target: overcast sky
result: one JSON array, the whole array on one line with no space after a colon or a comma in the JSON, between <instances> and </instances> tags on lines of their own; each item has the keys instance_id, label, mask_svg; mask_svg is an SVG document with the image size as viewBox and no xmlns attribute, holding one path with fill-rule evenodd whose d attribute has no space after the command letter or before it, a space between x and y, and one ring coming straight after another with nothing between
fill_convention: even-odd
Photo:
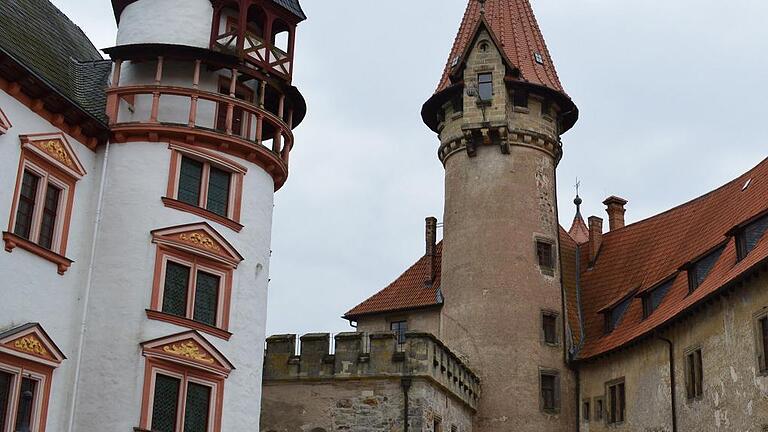
<instances>
[{"instance_id":1,"label":"overcast sky","mask_svg":"<svg viewBox=\"0 0 768 432\"><path fill-rule=\"evenodd\" d=\"M436 156L437 138L420 120L420 108L436 87L468 0L302 0L309 19L298 27L294 83L307 99L308 116L297 130L288 184L276 194L268 324L268 334L350 330L340 317L344 312L388 284L424 253L424 218L430 214L441 218L443 202L443 169ZM611 194L629 199L627 220L637 221L701 195L743 173L768 155L764 134L767 99L768 3L764 0L624 0L532 0L533 6L563 84L582 112L579 123L563 137L564 157L558 169L560 222L569 228L573 215L574 182L581 179L585 215L606 216L601 201ZM114 45L115 25L109 0L53 0L101 48Z\"/></svg>"}]
</instances>

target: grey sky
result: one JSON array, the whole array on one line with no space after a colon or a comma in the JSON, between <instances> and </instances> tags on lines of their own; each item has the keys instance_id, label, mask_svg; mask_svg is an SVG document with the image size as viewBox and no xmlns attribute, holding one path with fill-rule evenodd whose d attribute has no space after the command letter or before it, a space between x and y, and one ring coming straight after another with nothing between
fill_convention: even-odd
<instances>
[{"instance_id":1,"label":"grey sky","mask_svg":"<svg viewBox=\"0 0 768 432\"><path fill-rule=\"evenodd\" d=\"M419 109L435 88L468 0L393 0L389 1L301 0L309 19L299 27L294 82L307 98L308 116L296 132L296 146L291 158L291 178L277 195L274 219L268 333L349 330L339 315L392 281L423 253L423 225L426 215L442 215L443 171L436 157L437 137L421 123ZM585 215L605 216L602 200L613 193L629 200L627 221L637 221L705 193L749 169L768 155L763 135L765 108L761 102L767 100L768 3L763 0L654 0L632 1L600 0L532 0L533 6L563 84L581 110L581 120L563 138L565 155L558 169L560 219L567 229L573 216L573 183L580 177ZM115 28L111 7L107 0L53 0L101 48L113 45Z\"/></svg>"}]
</instances>

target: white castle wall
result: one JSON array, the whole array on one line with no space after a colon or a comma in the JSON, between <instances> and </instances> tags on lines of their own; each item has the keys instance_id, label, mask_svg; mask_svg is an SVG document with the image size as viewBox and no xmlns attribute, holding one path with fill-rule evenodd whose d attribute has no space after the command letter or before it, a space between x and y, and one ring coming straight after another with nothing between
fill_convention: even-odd
<instances>
[{"instance_id":1,"label":"white castle wall","mask_svg":"<svg viewBox=\"0 0 768 432\"><path fill-rule=\"evenodd\" d=\"M95 153L71 137L65 135L88 174L77 183L67 253L67 257L75 261L65 275L58 275L56 265L21 248L16 248L11 254L0 249L0 273L2 292L0 304L0 329L30 322L39 322L67 357L53 375L53 389L49 407L47 431L65 431L68 423L75 367L83 296L90 258L95 210L101 172L101 153ZM9 95L0 90L0 106L14 126L5 134L0 136L0 151L3 156L0 160L0 230L7 230L11 209L21 149L19 138L20 134L55 133L61 131Z\"/></svg>"},{"instance_id":2,"label":"white castle wall","mask_svg":"<svg viewBox=\"0 0 768 432\"><path fill-rule=\"evenodd\" d=\"M209 47L213 9L209 0L140 0L127 6L121 13L117 38L117 45L125 45L147 43L154 43L184 45L205 48Z\"/></svg>"},{"instance_id":3,"label":"white castle wall","mask_svg":"<svg viewBox=\"0 0 768 432\"><path fill-rule=\"evenodd\" d=\"M151 243L150 230L203 221L200 217L164 207L161 201L167 187L170 153L167 143L112 144L104 200L104 214L98 245L89 320L89 329L82 372L84 379L80 392L77 430L96 430L108 426L110 430L128 430L139 425L145 362L140 354L139 342L179 333L189 329L166 323L148 320L145 313L150 304L156 246ZM249 430L258 423L262 364L265 334L266 306L274 186L272 178L256 165L240 160L249 170L244 179L242 223L245 227L240 234L208 220L245 258L234 274L230 330L234 335L229 342L204 334L237 368L226 381L222 430Z\"/></svg>"}]
</instances>

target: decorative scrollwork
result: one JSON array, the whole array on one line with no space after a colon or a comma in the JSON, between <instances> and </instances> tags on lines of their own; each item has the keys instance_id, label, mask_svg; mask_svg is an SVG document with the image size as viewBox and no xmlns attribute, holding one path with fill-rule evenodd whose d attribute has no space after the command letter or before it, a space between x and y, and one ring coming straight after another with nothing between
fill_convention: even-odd
<instances>
[{"instance_id":1,"label":"decorative scrollwork","mask_svg":"<svg viewBox=\"0 0 768 432\"><path fill-rule=\"evenodd\" d=\"M42 344L39 339L32 335L19 339L14 342L14 347L22 351L34 354L40 356L49 356L48 352Z\"/></svg>"},{"instance_id":2,"label":"decorative scrollwork","mask_svg":"<svg viewBox=\"0 0 768 432\"><path fill-rule=\"evenodd\" d=\"M190 234L182 234L179 236L180 240L197 245L209 250L220 251L220 246L211 238L201 233L194 233Z\"/></svg>"},{"instance_id":3,"label":"decorative scrollwork","mask_svg":"<svg viewBox=\"0 0 768 432\"><path fill-rule=\"evenodd\" d=\"M163 351L169 354L187 358L204 363L210 364L214 364L215 360L206 353L202 351L198 345L193 340L188 340L188 341L163 347Z\"/></svg>"},{"instance_id":4,"label":"decorative scrollwork","mask_svg":"<svg viewBox=\"0 0 768 432\"><path fill-rule=\"evenodd\" d=\"M63 163L68 166L72 166L72 162L64 147L60 141L56 140L50 140L41 143L41 148L45 150L46 152L57 160Z\"/></svg>"}]
</instances>

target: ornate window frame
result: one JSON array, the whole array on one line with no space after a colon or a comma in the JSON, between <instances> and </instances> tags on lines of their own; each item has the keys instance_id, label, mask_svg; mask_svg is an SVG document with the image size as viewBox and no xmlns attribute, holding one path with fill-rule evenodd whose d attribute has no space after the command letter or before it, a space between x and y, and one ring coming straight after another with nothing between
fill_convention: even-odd
<instances>
[{"instance_id":1,"label":"ornate window frame","mask_svg":"<svg viewBox=\"0 0 768 432\"><path fill-rule=\"evenodd\" d=\"M149 319L163 321L209 334L228 341L232 335L228 330L234 272L243 258L222 236L206 223L199 223L156 230L152 232L153 241L157 246L151 301L150 307L145 311ZM199 269L220 277L216 325L212 326L193 320L190 311L194 302L187 301L187 314L183 317L170 314L162 311L165 274L168 262L174 262L190 268L191 274L188 295L193 298L194 292L195 276Z\"/></svg>"},{"instance_id":2,"label":"ornate window frame","mask_svg":"<svg viewBox=\"0 0 768 432\"><path fill-rule=\"evenodd\" d=\"M0 333L0 371L13 375L13 382L11 388L10 407L17 407L20 396L19 390L22 378L29 378L37 382L38 390L34 396L33 405L31 430L38 432L45 432L52 385L53 372L66 358L38 323L29 323ZM6 425L0 425L0 432L12 432L16 417L16 409L10 409Z\"/></svg>"},{"instance_id":3,"label":"ornate window frame","mask_svg":"<svg viewBox=\"0 0 768 432\"><path fill-rule=\"evenodd\" d=\"M178 405L177 432L181 432L183 425L186 389L189 383L201 384L211 388L211 393L208 432L221 431L225 381L235 368L232 363L201 335L195 330L141 343L142 354L145 358L145 372L139 431L150 431L153 411L155 379L158 374L174 377L181 380Z\"/></svg>"},{"instance_id":4,"label":"ornate window frame","mask_svg":"<svg viewBox=\"0 0 768 432\"><path fill-rule=\"evenodd\" d=\"M76 183L86 175L86 171L65 136L61 133L47 134L21 135L20 140L22 148L7 231L2 234L6 252L12 252L17 246L56 264L59 274L63 275L74 262L66 257L69 229L73 209ZM32 229L28 239L14 233L23 177L28 171L39 177L35 208L32 218ZM41 224L43 214L42 205L45 198L45 189L49 183L60 189L60 193L51 249L46 248L38 244Z\"/></svg>"},{"instance_id":5,"label":"ornate window frame","mask_svg":"<svg viewBox=\"0 0 768 432\"><path fill-rule=\"evenodd\" d=\"M244 177L247 172L247 168L231 160L204 149L178 142L172 142L169 146L171 154L167 190L162 200L166 207L190 213L223 225L237 232L241 231L243 227L240 223ZM199 205L195 206L178 200L178 191L182 157L187 157L203 163L203 175ZM231 176L230 180L228 213L226 217L206 209L204 204L207 200L207 185L211 166L228 172Z\"/></svg>"},{"instance_id":6,"label":"ornate window frame","mask_svg":"<svg viewBox=\"0 0 768 432\"><path fill-rule=\"evenodd\" d=\"M7 132L12 126L11 122L2 110L1 108L0 110L0 135L7 133Z\"/></svg>"}]
</instances>

